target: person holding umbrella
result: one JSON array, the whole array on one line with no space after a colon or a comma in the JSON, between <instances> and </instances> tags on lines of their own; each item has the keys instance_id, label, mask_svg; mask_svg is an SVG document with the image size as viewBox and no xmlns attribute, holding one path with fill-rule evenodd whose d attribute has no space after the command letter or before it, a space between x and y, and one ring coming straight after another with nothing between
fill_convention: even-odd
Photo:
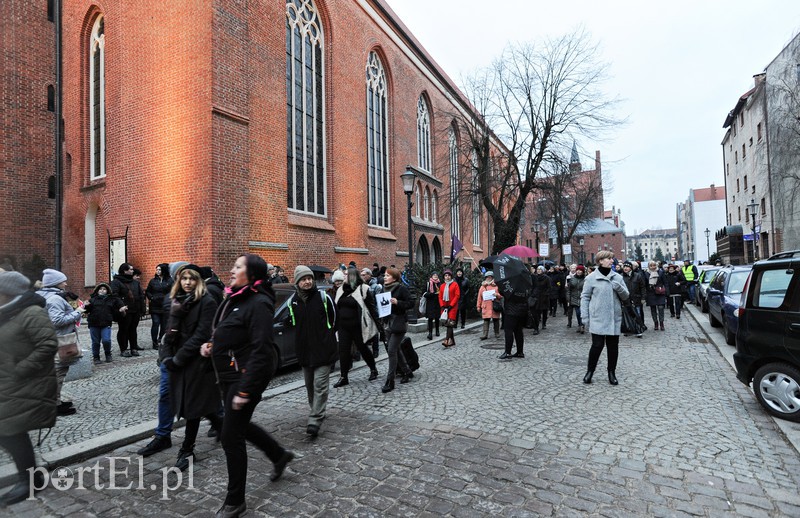
<instances>
[{"instance_id":1,"label":"person holding umbrella","mask_svg":"<svg viewBox=\"0 0 800 518\"><path fill-rule=\"evenodd\" d=\"M531 289L531 276L526 266L518 259L508 256L501 255L494 263L494 273L496 277L496 281L504 300L504 317L505 351L498 358L502 360L514 358L524 358L524 337L523 330L528 314L528 304L527 300ZM516 352L512 357L511 348L516 340Z\"/></svg>"},{"instance_id":2,"label":"person holding umbrella","mask_svg":"<svg viewBox=\"0 0 800 518\"><path fill-rule=\"evenodd\" d=\"M619 339L621 333L622 313L622 301L626 301L630 296L624 280L622 276L611 269L614 257L612 252L604 250L597 253L595 258L599 268L586 278L581 295L581 315L592 336L592 344L589 355L587 372L583 379L584 383L588 384L592 382L593 374L604 346L607 346L608 366L608 376L610 385L617 385L618 381L615 375L615 371L617 363Z\"/></svg>"}]
</instances>

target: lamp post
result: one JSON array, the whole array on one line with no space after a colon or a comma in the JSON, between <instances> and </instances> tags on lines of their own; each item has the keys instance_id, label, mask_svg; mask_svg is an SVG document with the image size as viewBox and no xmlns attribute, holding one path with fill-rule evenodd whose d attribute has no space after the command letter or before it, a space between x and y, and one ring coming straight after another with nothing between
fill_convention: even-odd
<instances>
[{"instance_id":1,"label":"lamp post","mask_svg":"<svg viewBox=\"0 0 800 518\"><path fill-rule=\"evenodd\" d=\"M709 228L707 228L703 231L706 237L707 247L707 260L710 260L710 243L709 239L710 235L711 232Z\"/></svg>"},{"instance_id":2,"label":"lamp post","mask_svg":"<svg viewBox=\"0 0 800 518\"><path fill-rule=\"evenodd\" d=\"M408 311L408 322L411 324L417 324L417 308L415 302L415 293L413 281L411 274L413 262L413 243L414 239L413 232L412 209L412 197L416 181L416 175L411 167L407 166L405 172L400 176L403 184L403 190L407 197L407 221L408 243L408 261L406 273L406 277L409 284L409 290L411 297L412 306Z\"/></svg>"},{"instance_id":3,"label":"lamp post","mask_svg":"<svg viewBox=\"0 0 800 518\"><path fill-rule=\"evenodd\" d=\"M757 241L756 230L756 212L758 205L753 198L748 206L752 220L752 227L753 251L753 255L754 261L758 259Z\"/></svg>"},{"instance_id":4,"label":"lamp post","mask_svg":"<svg viewBox=\"0 0 800 518\"><path fill-rule=\"evenodd\" d=\"M585 242L583 237L579 239L580 251L580 260L581 264L585 264L584 246Z\"/></svg>"}]
</instances>

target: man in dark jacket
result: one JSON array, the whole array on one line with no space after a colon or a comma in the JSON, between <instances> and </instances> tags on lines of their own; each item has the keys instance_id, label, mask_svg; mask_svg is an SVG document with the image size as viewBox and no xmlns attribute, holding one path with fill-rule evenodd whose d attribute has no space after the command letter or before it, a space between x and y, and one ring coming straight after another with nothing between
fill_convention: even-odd
<instances>
[{"instance_id":1,"label":"man in dark jacket","mask_svg":"<svg viewBox=\"0 0 800 518\"><path fill-rule=\"evenodd\" d=\"M120 318L117 338L122 357L139 356L139 351L143 349L138 346L137 329L144 304L144 294L139 283L133 278L134 268L130 263L123 263L111 283L112 295L121 299L127 308L125 315Z\"/></svg>"},{"instance_id":2,"label":"man in dark jacket","mask_svg":"<svg viewBox=\"0 0 800 518\"><path fill-rule=\"evenodd\" d=\"M294 280L297 291L292 295L288 305L289 320L288 325L295 328L295 348L297 359L303 370L310 408L306 433L313 438L317 437L326 413L331 367L336 360L338 351L335 334L336 316L334 302L325 292L318 289L314 280L314 274L307 266L299 265L294 270Z\"/></svg>"},{"instance_id":3,"label":"man in dark jacket","mask_svg":"<svg viewBox=\"0 0 800 518\"><path fill-rule=\"evenodd\" d=\"M545 274L545 270L543 266L538 266L532 276L532 291L528 302L530 307L534 331L534 335L539 334L539 327L540 321L543 329L546 329L547 318L550 306L550 294L552 290L552 283L550 277Z\"/></svg>"},{"instance_id":4,"label":"man in dark jacket","mask_svg":"<svg viewBox=\"0 0 800 518\"><path fill-rule=\"evenodd\" d=\"M474 305L474 301L471 301L468 293L470 288L468 280L462 268L458 268L455 272L455 281L458 285L460 290L459 305L456 322L457 325L459 319L461 323L460 326L464 330L468 308Z\"/></svg>"},{"instance_id":5,"label":"man in dark jacket","mask_svg":"<svg viewBox=\"0 0 800 518\"><path fill-rule=\"evenodd\" d=\"M630 295L629 299L638 317L644 321L643 312L643 301L646 296L646 286L641 275L634 271L632 262L627 261L623 263L622 276ZM641 333L636 336L641 337Z\"/></svg>"},{"instance_id":6,"label":"man in dark jacket","mask_svg":"<svg viewBox=\"0 0 800 518\"><path fill-rule=\"evenodd\" d=\"M150 280L144 294L149 302L149 309L152 323L151 330L152 348L158 351L159 344L166 331L167 321L168 315L164 313L164 297L169 295L172 285L172 280L169 275L169 264L163 263L157 266L154 278Z\"/></svg>"},{"instance_id":7,"label":"man in dark jacket","mask_svg":"<svg viewBox=\"0 0 800 518\"><path fill-rule=\"evenodd\" d=\"M676 265L672 264L667 266L666 280L667 302L671 317L680 319L680 314L682 307L684 294L686 287L686 281L683 274Z\"/></svg>"}]
</instances>

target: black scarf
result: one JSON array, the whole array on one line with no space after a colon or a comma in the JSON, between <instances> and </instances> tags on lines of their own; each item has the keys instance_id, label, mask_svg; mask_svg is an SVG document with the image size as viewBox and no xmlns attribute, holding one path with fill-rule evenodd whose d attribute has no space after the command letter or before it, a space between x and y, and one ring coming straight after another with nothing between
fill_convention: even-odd
<instances>
[{"instance_id":1,"label":"black scarf","mask_svg":"<svg viewBox=\"0 0 800 518\"><path fill-rule=\"evenodd\" d=\"M606 277L610 274L611 270L611 268L598 267L599 272L604 276L606 276Z\"/></svg>"}]
</instances>

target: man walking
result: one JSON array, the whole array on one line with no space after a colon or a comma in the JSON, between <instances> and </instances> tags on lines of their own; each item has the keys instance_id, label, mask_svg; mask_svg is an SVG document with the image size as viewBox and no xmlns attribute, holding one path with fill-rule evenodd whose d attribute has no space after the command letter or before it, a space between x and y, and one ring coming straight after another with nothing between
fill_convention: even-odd
<instances>
[{"instance_id":1,"label":"man walking","mask_svg":"<svg viewBox=\"0 0 800 518\"><path fill-rule=\"evenodd\" d=\"M289 325L295 328L295 346L296 356L303 371L310 409L306 432L313 438L317 437L326 413L331 367L336 361L338 350L335 334L336 316L334 302L328 294L317 288L312 270L305 265L298 265L294 272L295 293L291 296L288 304L289 316Z\"/></svg>"},{"instance_id":2,"label":"man walking","mask_svg":"<svg viewBox=\"0 0 800 518\"><path fill-rule=\"evenodd\" d=\"M688 299L691 304L695 304L696 296L696 287L698 276L699 278L698 271L695 265L693 265L689 259L684 259L684 265L681 269L688 289Z\"/></svg>"}]
</instances>

